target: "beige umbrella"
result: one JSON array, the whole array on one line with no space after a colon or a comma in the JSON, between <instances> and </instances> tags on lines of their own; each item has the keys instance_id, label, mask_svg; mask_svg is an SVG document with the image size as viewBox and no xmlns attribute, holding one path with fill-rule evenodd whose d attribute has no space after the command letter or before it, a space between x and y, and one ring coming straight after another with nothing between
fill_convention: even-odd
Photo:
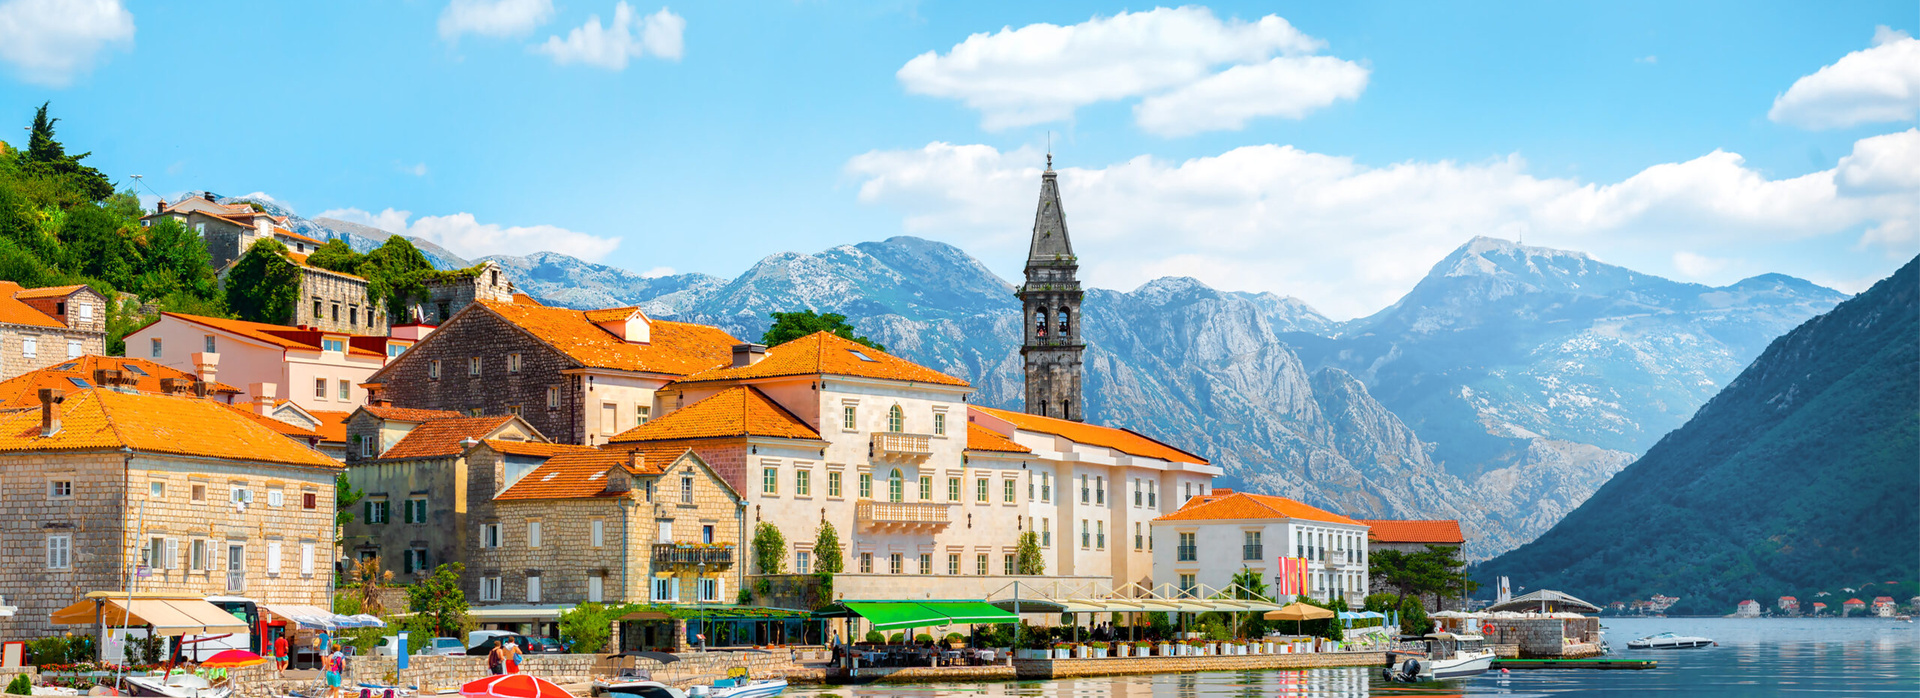
<instances>
[{"instance_id":1,"label":"beige umbrella","mask_svg":"<svg viewBox=\"0 0 1920 698\"><path fill-rule=\"evenodd\" d=\"M1300 602L1296 602L1274 611L1270 611L1264 614L1263 618L1267 620L1296 620L1296 633L1300 632L1300 622L1311 619L1325 619L1334 617L1335 613L1330 610Z\"/></svg>"}]
</instances>

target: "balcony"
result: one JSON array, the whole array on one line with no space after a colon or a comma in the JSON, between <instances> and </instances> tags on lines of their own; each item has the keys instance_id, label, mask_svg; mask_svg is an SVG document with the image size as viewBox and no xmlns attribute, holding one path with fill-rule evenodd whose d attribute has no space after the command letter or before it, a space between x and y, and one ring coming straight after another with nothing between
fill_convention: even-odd
<instances>
[{"instance_id":1,"label":"balcony","mask_svg":"<svg viewBox=\"0 0 1920 698\"><path fill-rule=\"evenodd\" d=\"M930 532L942 529L950 523L948 511L949 505L929 502L878 502L863 500L856 503L856 523L862 528L880 531L911 532Z\"/></svg>"},{"instance_id":2,"label":"balcony","mask_svg":"<svg viewBox=\"0 0 1920 698\"><path fill-rule=\"evenodd\" d=\"M870 456L874 458L900 458L904 459L925 458L932 454L930 436L895 432L877 432L872 434Z\"/></svg>"},{"instance_id":3,"label":"balcony","mask_svg":"<svg viewBox=\"0 0 1920 698\"><path fill-rule=\"evenodd\" d=\"M703 566L710 569L731 567L734 560L734 550L732 544L707 545L671 543L656 543L653 547L653 562L656 566L671 567Z\"/></svg>"}]
</instances>

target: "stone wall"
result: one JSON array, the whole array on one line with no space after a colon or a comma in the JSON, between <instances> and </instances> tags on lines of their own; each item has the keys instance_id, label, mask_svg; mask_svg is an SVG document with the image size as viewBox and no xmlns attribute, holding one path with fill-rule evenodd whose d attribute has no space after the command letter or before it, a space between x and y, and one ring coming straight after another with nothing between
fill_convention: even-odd
<instances>
[{"instance_id":1,"label":"stone wall","mask_svg":"<svg viewBox=\"0 0 1920 698\"><path fill-rule=\"evenodd\" d=\"M583 444L586 437L582 416L584 411L581 378L561 373L577 367L576 363L493 313L474 306L453 321L445 324L383 369L379 396L397 407L450 410L466 413L507 414L514 410L543 435L556 442ZM508 373L507 355L521 354L520 371ZM479 376L469 375L468 360L478 356L483 367ZM547 398L548 388L559 389L558 405L549 407ZM431 377L432 362L440 361L439 378Z\"/></svg>"},{"instance_id":2,"label":"stone wall","mask_svg":"<svg viewBox=\"0 0 1920 698\"><path fill-rule=\"evenodd\" d=\"M1494 619L1482 624L1481 631L1488 644L1496 647L1511 646L1517 657L1542 658L1586 656L1597 652L1599 640L1599 619L1590 617L1576 619L1536 618ZM1493 632L1486 631L1491 625Z\"/></svg>"},{"instance_id":3,"label":"stone wall","mask_svg":"<svg viewBox=\"0 0 1920 698\"><path fill-rule=\"evenodd\" d=\"M1385 652L1334 652L1322 653L1219 656L1140 657L1093 659L1014 659L1014 665L1020 679L1040 679L1161 673L1190 673L1208 671L1228 671L1348 666L1383 666L1386 660Z\"/></svg>"},{"instance_id":4,"label":"stone wall","mask_svg":"<svg viewBox=\"0 0 1920 698\"><path fill-rule=\"evenodd\" d=\"M79 340L81 354L102 355L106 353L104 319L107 311L103 297L89 289L83 289L63 299L54 298L37 300L32 303L58 320L66 322L67 327L9 324L0 325L0 381L71 360L69 345L70 340ZM55 302L91 304L94 319L82 321L76 312L60 315L53 315ZM26 338L34 339L34 356L26 356Z\"/></svg>"},{"instance_id":5,"label":"stone wall","mask_svg":"<svg viewBox=\"0 0 1920 698\"><path fill-rule=\"evenodd\" d=\"M650 549L629 550L620 545L621 533L643 504L631 498L610 497L591 499L544 500L504 500L491 505L491 515L478 522L501 525L504 544L496 548L469 547L467 561L470 570L479 577L501 578L501 603L576 604L588 600L589 577L600 577L603 601L612 603L644 601L619 595L627 576L645 573ZM601 545L591 545L591 526L598 520L603 527ZM540 579L540 595L536 600L527 596L530 578ZM536 521L540 526L540 546L530 546L530 526Z\"/></svg>"},{"instance_id":6,"label":"stone wall","mask_svg":"<svg viewBox=\"0 0 1920 698\"><path fill-rule=\"evenodd\" d=\"M488 261L482 263L477 271L469 277L464 275L427 283L428 298L425 303L416 304L411 311L419 321L431 324L443 324L476 300L490 300L502 302L513 302L514 285L496 262Z\"/></svg>"},{"instance_id":7,"label":"stone wall","mask_svg":"<svg viewBox=\"0 0 1920 698\"><path fill-rule=\"evenodd\" d=\"M368 281L356 276L310 267L301 266L298 302L289 324L318 328L324 331L349 333L359 335L385 335L389 329L384 311L368 301Z\"/></svg>"}]
</instances>

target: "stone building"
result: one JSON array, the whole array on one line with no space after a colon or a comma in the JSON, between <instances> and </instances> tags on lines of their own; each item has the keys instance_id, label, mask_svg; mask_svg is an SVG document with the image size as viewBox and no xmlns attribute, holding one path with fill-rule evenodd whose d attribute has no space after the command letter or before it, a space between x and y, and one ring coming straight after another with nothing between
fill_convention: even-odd
<instances>
[{"instance_id":1,"label":"stone building","mask_svg":"<svg viewBox=\"0 0 1920 698\"><path fill-rule=\"evenodd\" d=\"M139 358L102 356L89 354L0 381L0 412L28 409L36 409L40 406L38 390L48 388L70 392L98 387L153 394L192 395L201 389L194 374ZM242 390L224 383L215 382L204 385L206 397L225 403L233 403Z\"/></svg>"},{"instance_id":2,"label":"stone building","mask_svg":"<svg viewBox=\"0 0 1920 698\"><path fill-rule=\"evenodd\" d=\"M134 591L202 596L220 594L244 595L262 603L327 604L332 560L334 480L342 465L271 430L222 403L194 397L89 389L65 394L45 389L41 407L0 417L0 510L10 524L0 528L0 594L20 610L8 623L10 637L23 639L89 629L50 625L50 615L93 591ZM146 574L129 579L137 563Z\"/></svg>"},{"instance_id":3,"label":"stone building","mask_svg":"<svg viewBox=\"0 0 1920 698\"><path fill-rule=\"evenodd\" d=\"M1079 323L1083 292L1077 278L1077 258L1073 252L1062 210L1056 177L1049 154L1047 170L1042 174L1042 184L1025 273L1025 282L1017 292L1024 309L1022 354L1025 374L1025 411L1031 414L1077 421L1085 420L1082 390L1082 358L1085 348Z\"/></svg>"},{"instance_id":4,"label":"stone building","mask_svg":"<svg viewBox=\"0 0 1920 698\"><path fill-rule=\"evenodd\" d=\"M98 355L105 354L107 303L102 295L85 285L25 289L12 282L0 281L0 381L66 362L89 354Z\"/></svg>"},{"instance_id":5,"label":"stone building","mask_svg":"<svg viewBox=\"0 0 1920 698\"><path fill-rule=\"evenodd\" d=\"M475 301L485 300L503 303L515 303L515 287L496 262L485 261L472 267L444 273L438 278L427 283L428 297L413 306L411 321L437 326L445 323Z\"/></svg>"},{"instance_id":6,"label":"stone building","mask_svg":"<svg viewBox=\"0 0 1920 698\"><path fill-rule=\"evenodd\" d=\"M385 309L368 298L369 283L365 278L309 265L305 254L290 254L289 258L298 265L300 274L298 297L293 316L284 324L324 331L363 335L385 335L390 331Z\"/></svg>"},{"instance_id":7,"label":"stone building","mask_svg":"<svg viewBox=\"0 0 1920 698\"><path fill-rule=\"evenodd\" d=\"M422 410L393 407L383 404L361 406L347 416L345 439L349 447L344 461L350 466L378 457L397 443L415 428L429 421L459 418L463 414L445 410Z\"/></svg>"},{"instance_id":8,"label":"stone building","mask_svg":"<svg viewBox=\"0 0 1920 698\"><path fill-rule=\"evenodd\" d=\"M324 242L286 229L286 217L275 216L256 209L247 202L218 203L218 196L210 192L200 192L171 203L162 200L157 204L155 212L142 217L142 226L149 226L162 218L170 218L178 221L201 236L207 247L212 268L222 269L239 259L253 244L265 239L275 239L285 244L291 254L306 255L316 251Z\"/></svg>"},{"instance_id":9,"label":"stone building","mask_svg":"<svg viewBox=\"0 0 1920 698\"><path fill-rule=\"evenodd\" d=\"M545 444L547 439L516 416L492 416L430 420L411 429L376 459L359 459L347 470L349 482L365 493L354 519L342 528L343 546L350 560L380 559L383 568L407 580L443 562L466 561L471 516L494 492L493 479L469 467L469 456L475 445L487 441Z\"/></svg>"},{"instance_id":10,"label":"stone building","mask_svg":"<svg viewBox=\"0 0 1920 698\"><path fill-rule=\"evenodd\" d=\"M651 418L655 390L675 378L726 363L736 340L717 328L651 319L634 307L584 311L481 299L468 306L366 381L378 400L397 407L492 415L515 414L557 442L596 445Z\"/></svg>"},{"instance_id":11,"label":"stone building","mask_svg":"<svg viewBox=\"0 0 1920 698\"><path fill-rule=\"evenodd\" d=\"M844 572L836 577L835 592L845 598L983 598L1011 583L1074 584L1104 589L1151 581L1152 560L1142 528L1176 491L1203 492L1219 470L1202 459L1125 430L966 405L972 389L965 381L823 332L771 348L739 346L732 363L677 380L656 392L657 419L612 438L612 445L693 450L746 500L745 531L769 522L786 535L783 569L803 575L819 568L813 545L822 522L831 522L844 542ZM1043 575L1022 575L1014 563L1019 538L1026 531L1039 533L1046 567Z\"/></svg>"}]
</instances>

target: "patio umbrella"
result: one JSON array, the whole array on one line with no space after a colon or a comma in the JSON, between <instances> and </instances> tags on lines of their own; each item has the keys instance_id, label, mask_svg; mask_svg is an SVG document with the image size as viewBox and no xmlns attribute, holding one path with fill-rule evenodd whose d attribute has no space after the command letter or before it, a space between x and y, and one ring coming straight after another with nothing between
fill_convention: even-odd
<instances>
[{"instance_id":1,"label":"patio umbrella","mask_svg":"<svg viewBox=\"0 0 1920 698\"><path fill-rule=\"evenodd\" d=\"M1278 610L1266 612L1263 617L1267 620L1296 620L1296 633L1300 632L1300 622L1311 619L1320 619L1333 618L1335 614L1330 610L1296 601Z\"/></svg>"},{"instance_id":2,"label":"patio umbrella","mask_svg":"<svg viewBox=\"0 0 1920 698\"><path fill-rule=\"evenodd\" d=\"M461 686L460 695L476 698L574 698L569 692L549 680L524 674L510 674L485 678L467 683Z\"/></svg>"},{"instance_id":3,"label":"patio umbrella","mask_svg":"<svg viewBox=\"0 0 1920 698\"><path fill-rule=\"evenodd\" d=\"M259 665L268 662L266 658L249 651L237 649L229 649L215 654L200 663L202 667L217 668L236 668Z\"/></svg>"}]
</instances>

